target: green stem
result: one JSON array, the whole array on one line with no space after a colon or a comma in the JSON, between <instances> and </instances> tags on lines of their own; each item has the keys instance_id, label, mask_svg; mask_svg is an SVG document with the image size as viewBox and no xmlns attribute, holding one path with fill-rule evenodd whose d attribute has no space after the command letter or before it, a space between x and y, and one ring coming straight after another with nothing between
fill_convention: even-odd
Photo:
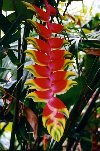
<instances>
[{"instance_id":1,"label":"green stem","mask_svg":"<svg viewBox=\"0 0 100 151\"><path fill-rule=\"evenodd\" d=\"M25 25L23 38L22 49L21 51L21 35L18 42L18 59L20 62L20 63L17 68L18 69L17 72L17 84L18 82L16 90L17 90L16 96L15 107L13 122L12 131L11 135L10 146L9 150L12 151L14 150L15 136L15 135L17 131L18 120L19 108L19 101L21 98L21 93L23 84L22 81L23 71L25 59L25 55L24 52L27 48L27 43L25 39L27 37L28 37L30 29L29 31L29 28L26 26L28 25Z\"/></svg>"},{"instance_id":2,"label":"green stem","mask_svg":"<svg viewBox=\"0 0 100 151\"><path fill-rule=\"evenodd\" d=\"M0 14L2 14L2 12L3 0L0 0ZM0 30L0 39L1 37L1 28Z\"/></svg>"},{"instance_id":3,"label":"green stem","mask_svg":"<svg viewBox=\"0 0 100 151\"><path fill-rule=\"evenodd\" d=\"M15 146L15 136L17 129L18 120L19 108L19 103L21 88L21 82L19 82L19 84L18 82L22 76L19 70L17 73L17 81L18 84L17 87L16 91L17 89L16 95L15 108L14 112L13 123L11 135L10 146L9 151L10 151L14 150ZM20 55L21 49L21 34L20 37L18 41L18 58L19 62L21 58L21 53ZM20 65L18 65L17 69L18 69Z\"/></svg>"},{"instance_id":4,"label":"green stem","mask_svg":"<svg viewBox=\"0 0 100 151\"><path fill-rule=\"evenodd\" d=\"M28 25L27 26L27 22L25 25L23 38L22 49L22 55L21 62L22 68L21 66L21 71L23 74L24 65L26 54L24 52L27 48L27 42L25 38L29 36L30 29ZM21 86L23 87L26 77L26 74L25 74L22 80L22 85Z\"/></svg>"},{"instance_id":5,"label":"green stem","mask_svg":"<svg viewBox=\"0 0 100 151\"><path fill-rule=\"evenodd\" d=\"M3 0L0 0L0 13L2 13L2 12Z\"/></svg>"}]
</instances>

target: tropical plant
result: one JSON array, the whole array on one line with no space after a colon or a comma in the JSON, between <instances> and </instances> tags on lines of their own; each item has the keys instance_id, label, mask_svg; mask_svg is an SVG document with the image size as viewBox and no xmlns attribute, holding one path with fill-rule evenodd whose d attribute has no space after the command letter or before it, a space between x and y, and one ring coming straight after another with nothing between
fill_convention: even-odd
<instances>
[{"instance_id":1,"label":"tropical plant","mask_svg":"<svg viewBox=\"0 0 100 151\"><path fill-rule=\"evenodd\" d=\"M55 1L45 0L36 1L28 0L23 2L20 0L11 0L8 4L8 0L0 0L0 27L4 34L0 39L0 113L0 132L1 140L5 133L11 131L10 145L9 150L62 150L62 147L69 151L78 149L86 151L87 150L98 150L99 146L98 142L100 141L98 128L100 127L99 121L100 113L100 104L99 100L100 86L100 62L99 55L100 57L99 28L99 12L95 15L91 14L91 20L85 23L83 15L76 15L68 13L67 8L69 7L73 0L64 1L60 0ZM5 17L2 12L2 10L8 11L12 11L12 13ZM9 147L0 145L1 150L7 149ZM64 9L59 9L59 8L63 2ZM70 90L71 84L76 84ZM16 46L12 45L15 41Z\"/></svg>"},{"instance_id":2,"label":"tropical plant","mask_svg":"<svg viewBox=\"0 0 100 151\"><path fill-rule=\"evenodd\" d=\"M69 59L65 58L66 57L70 57L70 52L63 50L61 50L61 48L66 41L65 42L63 38L59 38L57 37L53 38L51 35L54 33L58 34L65 28L61 25L56 23L50 23L50 19L51 15L56 15L56 9L54 8L45 0L46 10L46 12L39 8L35 6L25 2L25 4L29 10L30 9L36 12L37 17L41 20L45 22L45 26L39 23L32 20L28 20L28 21L36 30L39 33L40 39L39 39L32 37L28 37L27 39L28 43L32 44L36 49L37 50L28 50L24 51L37 63L34 65L30 65L25 67L37 78L26 80L25 84L30 86L32 86L28 88L33 91L26 96L29 98L33 98L33 101L38 102L45 102L46 104L43 110L43 115L42 119L44 127L47 127L48 132L50 133L54 140L59 141L64 131L66 121L64 116L69 117L69 114L67 109L63 103L55 96L58 94L64 93L74 85L76 84L76 82L71 80L65 80L69 77L75 75L73 72L67 71L65 70L67 69L69 64L73 63L74 62ZM34 91L35 88L38 91Z\"/></svg>"}]
</instances>

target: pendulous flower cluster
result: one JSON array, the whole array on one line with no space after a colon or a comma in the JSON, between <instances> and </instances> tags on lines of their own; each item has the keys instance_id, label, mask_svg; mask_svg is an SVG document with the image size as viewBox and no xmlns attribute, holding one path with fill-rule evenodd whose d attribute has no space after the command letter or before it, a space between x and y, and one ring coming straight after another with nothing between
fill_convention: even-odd
<instances>
[{"instance_id":1,"label":"pendulous flower cluster","mask_svg":"<svg viewBox=\"0 0 100 151\"><path fill-rule=\"evenodd\" d=\"M46 11L43 10L36 6L26 2L23 3L26 5L27 9L31 9L32 11L36 13L36 16L38 20L40 20L45 24L41 24L30 19L28 19L28 21L31 25L34 28L41 38L27 37L27 39L28 43L33 45L33 50L27 50L25 51L27 55L31 57L35 62L35 65L31 65L24 67L28 70L33 74L35 78L31 79L28 79L24 84L28 85L32 92L30 92L27 96L28 98L32 98L34 102L45 102L46 104L43 110L43 114L42 119L44 127L47 127L48 132L52 137L55 141L59 141L62 136L64 132L66 122L66 118L70 117L69 116L69 113L66 107L62 101L58 98L55 96L58 94L64 93L74 85L76 85L76 81L68 80L68 77L71 76L75 75L73 72L64 70L70 65L74 62L70 59L66 59L66 57L70 57L71 53L62 49L61 49L64 44L68 42L63 38L55 37L53 37L53 33L60 33L64 28L64 26L60 24L50 22L51 15L55 16L57 12L55 8L48 4L47 0L45 0Z\"/></svg>"}]
</instances>

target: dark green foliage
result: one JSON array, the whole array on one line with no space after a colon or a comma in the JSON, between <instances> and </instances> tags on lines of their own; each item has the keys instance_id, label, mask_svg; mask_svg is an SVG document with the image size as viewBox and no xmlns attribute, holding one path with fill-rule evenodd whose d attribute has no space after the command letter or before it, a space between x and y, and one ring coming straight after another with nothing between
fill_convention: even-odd
<instances>
[{"instance_id":1,"label":"dark green foliage","mask_svg":"<svg viewBox=\"0 0 100 151\"><path fill-rule=\"evenodd\" d=\"M12 50L8 49L8 50L7 54L11 61L14 65L18 65L19 63L19 62L18 58L17 58Z\"/></svg>"}]
</instances>

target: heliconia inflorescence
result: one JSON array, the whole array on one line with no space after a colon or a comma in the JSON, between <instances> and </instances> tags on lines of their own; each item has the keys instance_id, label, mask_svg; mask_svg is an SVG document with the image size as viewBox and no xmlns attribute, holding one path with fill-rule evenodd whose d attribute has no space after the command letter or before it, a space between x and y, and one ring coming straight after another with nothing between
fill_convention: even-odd
<instances>
[{"instance_id":1,"label":"heliconia inflorescence","mask_svg":"<svg viewBox=\"0 0 100 151\"><path fill-rule=\"evenodd\" d=\"M62 46L66 43L67 43L64 38L54 37L51 35L54 33L60 33L64 28L64 26L60 24L50 22L50 18L52 15L56 15L57 12L55 8L48 4L47 0L45 0L46 11L43 10L32 4L26 2L22 2L26 5L27 9L30 9L36 13L37 18L43 22L45 22L45 25L41 24L30 19L28 19L28 21L33 27L42 39L35 38L31 37L26 38L29 44L32 44L34 48L33 50L27 50L25 51L27 55L31 57L34 61L36 65L31 65L24 67L28 70L33 74L35 78L33 79L28 79L24 84L28 85L32 92L31 92L25 97L30 98L31 98L36 102L45 102L46 104L43 110L42 120L43 122L44 127L47 127L48 132L52 137L54 140L58 142L62 136L64 132L66 120L69 116L69 112L64 104L60 99L56 97L57 94L61 94L64 93L74 85L76 85L76 81L68 80L68 77L71 76L75 75L73 72L64 70L71 64L74 62L72 60L64 58L66 57L70 57L71 53L67 51L61 49Z\"/></svg>"}]
</instances>

